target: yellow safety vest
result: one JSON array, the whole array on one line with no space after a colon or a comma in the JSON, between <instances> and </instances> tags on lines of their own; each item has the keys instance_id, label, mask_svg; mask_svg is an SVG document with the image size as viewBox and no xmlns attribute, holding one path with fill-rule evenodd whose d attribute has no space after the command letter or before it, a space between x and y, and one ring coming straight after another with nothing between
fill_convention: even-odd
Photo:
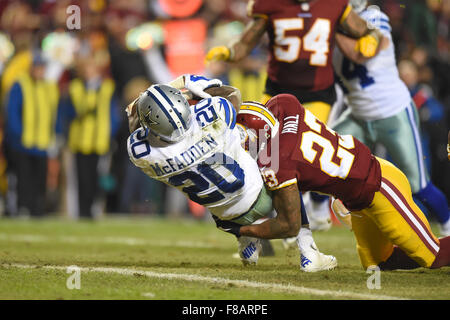
<instances>
[{"instance_id":1,"label":"yellow safety vest","mask_svg":"<svg viewBox=\"0 0 450 320\"><path fill-rule=\"evenodd\" d=\"M104 80L98 90L86 90L83 80L75 79L70 82L69 92L72 103L74 105L77 116L71 123L69 131L69 147L72 152L79 152L85 154L96 154L101 155L109 152L110 142L111 121L110 116L111 101L115 87L114 82L110 79Z\"/></svg>"},{"instance_id":2,"label":"yellow safety vest","mask_svg":"<svg viewBox=\"0 0 450 320\"><path fill-rule=\"evenodd\" d=\"M23 100L22 119L22 143L25 148L36 148L42 150L46 150L53 141L54 137L56 117L59 97L59 92L57 83L49 81L41 80L34 81L29 74L24 74L19 77L18 81L22 91Z\"/></svg>"},{"instance_id":3,"label":"yellow safety vest","mask_svg":"<svg viewBox=\"0 0 450 320\"><path fill-rule=\"evenodd\" d=\"M229 81L230 85L237 88L241 91L242 99L244 101L260 101L264 91L267 75L265 71L261 71L257 74L247 74L236 68L232 68L229 73Z\"/></svg>"},{"instance_id":4,"label":"yellow safety vest","mask_svg":"<svg viewBox=\"0 0 450 320\"><path fill-rule=\"evenodd\" d=\"M9 92L13 84L18 80L19 76L24 73L28 73L30 69L32 62L32 54L30 50L24 50L16 53L10 60L6 65L1 78L1 92L2 94L1 101L4 101L8 92Z\"/></svg>"}]
</instances>

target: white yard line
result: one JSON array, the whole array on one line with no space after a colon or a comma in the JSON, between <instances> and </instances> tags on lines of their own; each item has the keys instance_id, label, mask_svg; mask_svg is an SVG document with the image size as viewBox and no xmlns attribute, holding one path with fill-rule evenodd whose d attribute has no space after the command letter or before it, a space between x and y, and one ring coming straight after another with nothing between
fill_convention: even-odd
<instances>
[{"instance_id":1,"label":"white yard line","mask_svg":"<svg viewBox=\"0 0 450 320\"><path fill-rule=\"evenodd\" d=\"M164 273L146 270L142 270L127 268L93 267L80 267L80 272L89 272L112 273L124 275L140 275L152 278L200 282L223 285L233 285L237 287L260 289L281 292L286 292L319 296L327 296L335 298L363 299L364 300L404 300L405 298L374 294L368 294L337 290L326 290L310 288L292 285L287 285L275 283L267 283L244 280L238 280L216 277L211 277L192 274ZM18 264L2 264L1 266L5 268L14 268L33 269L40 268L56 270L67 270L68 266L45 266Z\"/></svg>"},{"instance_id":2,"label":"white yard line","mask_svg":"<svg viewBox=\"0 0 450 320\"><path fill-rule=\"evenodd\" d=\"M210 244L198 241L181 241L159 240L142 239L129 237L96 237L74 236L61 236L49 237L41 235L25 234L10 234L0 233L0 241L27 242L43 243L48 242L77 243L91 243L114 244L128 245L132 246L145 245L153 246L172 247L202 248L213 248L220 247L220 244Z\"/></svg>"}]
</instances>

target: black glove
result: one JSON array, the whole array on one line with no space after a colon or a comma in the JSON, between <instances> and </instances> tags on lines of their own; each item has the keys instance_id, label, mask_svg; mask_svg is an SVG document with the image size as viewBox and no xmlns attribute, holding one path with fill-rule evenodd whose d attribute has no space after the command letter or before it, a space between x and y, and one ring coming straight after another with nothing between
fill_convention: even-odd
<instances>
[{"instance_id":1,"label":"black glove","mask_svg":"<svg viewBox=\"0 0 450 320\"><path fill-rule=\"evenodd\" d=\"M219 229L226 232L233 234L238 238L241 236L240 231L241 225L230 221L227 221L221 220L217 217L213 215L212 214L214 221L215 219L216 227Z\"/></svg>"}]
</instances>

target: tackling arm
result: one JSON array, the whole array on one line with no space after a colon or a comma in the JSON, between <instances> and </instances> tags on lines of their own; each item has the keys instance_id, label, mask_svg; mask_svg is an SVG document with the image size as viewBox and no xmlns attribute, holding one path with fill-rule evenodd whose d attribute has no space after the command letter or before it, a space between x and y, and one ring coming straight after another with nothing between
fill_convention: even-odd
<instances>
[{"instance_id":1,"label":"tackling arm","mask_svg":"<svg viewBox=\"0 0 450 320\"><path fill-rule=\"evenodd\" d=\"M277 217L267 220L261 224L241 226L240 230L240 234L246 236L269 239L295 237L298 235L301 225L301 210L302 208L300 194L297 184L293 184L286 187L273 191L272 202L273 200L273 206L277 213Z\"/></svg>"}]
</instances>

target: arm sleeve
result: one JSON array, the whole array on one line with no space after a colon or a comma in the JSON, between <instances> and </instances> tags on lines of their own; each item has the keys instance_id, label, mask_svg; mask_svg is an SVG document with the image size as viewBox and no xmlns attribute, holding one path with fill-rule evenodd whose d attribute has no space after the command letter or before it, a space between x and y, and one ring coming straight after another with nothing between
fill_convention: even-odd
<instances>
[{"instance_id":1,"label":"arm sleeve","mask_svg":"<svg viewBox=\"0 0 450 320\"><path fill-rule=\"evenodd\" d=\"M347 18L347 17L351 11L352 10L352 6L350 5L348 0L345 0L341 1L342 8L341 13L338 20L340 24L341 23Z\"/></svg>"}]
</instances>

